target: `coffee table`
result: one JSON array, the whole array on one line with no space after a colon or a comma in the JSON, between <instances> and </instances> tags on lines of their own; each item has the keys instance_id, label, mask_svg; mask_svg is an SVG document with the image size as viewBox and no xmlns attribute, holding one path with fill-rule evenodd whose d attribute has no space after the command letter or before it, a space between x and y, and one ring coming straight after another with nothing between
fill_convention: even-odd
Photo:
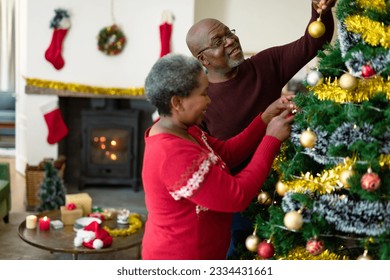
<instances>
[{"instance_id":1,"label":"coffee table","mask_svg":"<svg viewBox=\"0 0 390 280\"><path fill-rule=\"evenodd\" d=\"M140 228L137 232L128 236L120 237L113 237L113 242L109 247L98 249L91 249L83 246L79 247L74 247L74 241L76 234L72 225L66 225L60 229L51 229L47 231L40 231L38 225L36 229L27 229L25 220L18 227L19 238L31 245L52 252L59 252L72 254L72 259L77 260L79 254L101 254L123 250L133 248L137 248L137 256L139 260L141 257L141 247L144 231L144 227ZM61 214L59 210L55 210L39 214L36 216L41 217L47 216L52 220L61 220ZM102 222L102 225L106 225L111 228L123 227L123 225L117 225L116 220L107 220ZM144 222L146 217L142 217Z\"/></svg>"}]
</instances>

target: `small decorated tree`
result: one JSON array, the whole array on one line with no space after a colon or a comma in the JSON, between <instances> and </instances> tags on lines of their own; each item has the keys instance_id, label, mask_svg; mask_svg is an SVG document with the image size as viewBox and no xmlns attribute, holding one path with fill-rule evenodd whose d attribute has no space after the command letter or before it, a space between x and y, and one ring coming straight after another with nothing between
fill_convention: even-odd
<instances>
[{"instance_id":1,"label":"small decorated tree","mask_svg":"<svg viewBox=\"0 0 390 280\"><path fill-rule=\"evenodd\" d=\"M38 195L40 199L40 205L36 208L39 212L58 209L62 206L65 205L65 201L66 189L61 178L60 177L57 170L54 165L52 161L46 161L44 164L45 173L45 177L39 190Z\"/></svg>"}]
</instances>

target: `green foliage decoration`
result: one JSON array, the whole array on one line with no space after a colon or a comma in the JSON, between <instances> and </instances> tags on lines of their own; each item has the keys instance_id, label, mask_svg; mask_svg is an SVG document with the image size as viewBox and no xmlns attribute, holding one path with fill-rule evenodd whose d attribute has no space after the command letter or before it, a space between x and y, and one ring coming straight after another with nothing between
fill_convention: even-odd
<instances>
[{"instance_id":1,"label":"green foliage decoration","mask_svg":"<svg viewBox=\"0 0 390 280\"><path fill-rule=\"evenodd\" d=\"M58 170L54 166L53 161L46 161L44 164L45 176L43 181L38 192L38 195L40 200L40 204L37 208L37 212L42 212L47 211L60 209L60 207L66 204L65 203L66 189L63 182L58 173Z\"/></svg>"}]
</instances>

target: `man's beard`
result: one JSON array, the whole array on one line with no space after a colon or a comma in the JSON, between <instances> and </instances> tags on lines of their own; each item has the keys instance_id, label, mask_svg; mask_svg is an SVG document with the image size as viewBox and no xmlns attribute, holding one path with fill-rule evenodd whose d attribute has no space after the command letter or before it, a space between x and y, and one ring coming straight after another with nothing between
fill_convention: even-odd
<instances>
[{"instance_id":1,"label":"man's beard","mask_svg":"<svg viewBox=\"0 0 390 280\"><path fill-rule=\"evenodd\" d=\"M231 69L236 67L240 65L240 64L244 62L245 58L244 60L244 57L243 57L239 59L233 59L235 60L231 59L228 62L229 69L230 67Z\"/></svg>"}]
</instances>

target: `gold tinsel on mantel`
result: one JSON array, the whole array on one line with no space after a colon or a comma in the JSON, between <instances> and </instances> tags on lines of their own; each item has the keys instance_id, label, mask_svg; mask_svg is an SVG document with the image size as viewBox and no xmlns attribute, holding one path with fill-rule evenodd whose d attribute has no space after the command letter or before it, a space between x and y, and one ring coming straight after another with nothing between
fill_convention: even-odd
<instances>
[{"instance_id":1,"label":"gold tinsel on mantel","mask_svg":"<svg viewBox=\"0 0 390 280\"><path fill-rule=\"evenodd\" d=\"M25 78L26 82L26 93L30 93L51 94L62 96L83 97L87 96L96 97L106 96L128 98L145 98L144 91L144 87L132 88L114 88L98 87L74 83L67 83L55 81L29 78Z\"/></svg>"}]
</instances>

